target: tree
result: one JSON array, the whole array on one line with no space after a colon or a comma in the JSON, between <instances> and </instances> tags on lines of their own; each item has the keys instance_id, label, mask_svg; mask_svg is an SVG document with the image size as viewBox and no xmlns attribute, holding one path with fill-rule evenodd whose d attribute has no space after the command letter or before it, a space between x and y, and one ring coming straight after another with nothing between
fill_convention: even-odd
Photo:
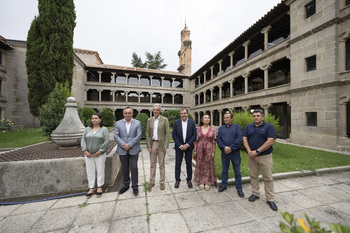
<instances>
[{"instance_id":1,"label":"tree","mask_svg":"<svg viewBox=\"0 0 350 233\"><path fill-rule=\"evenodd\" d=\"M149 118L147 114L143 113L139 113L135 118L135 119L140 121L141 125L142 133L142 139L145 139L146 137L146 131L148 118Z\"/></svg>"},{"instance_id":2,"label":"tree","mask_svg":"<svg viewBox=\"0 0 350 233\"><path fill-rule=\"evenodd\" d=\"M85 127L88 126L90 126L91 122L91 118L93 113L95 113L95 110L87 107L81 108L83 107L78 107L78 112L80 120L81 120Z\"/></svg>"},{"instance_id":3,"label":"tree","mask_svg":"<svg viewBox=\"0 0 350 233\"><path fill-rule=\"evenodd\" d=\"M50 136L52 132L56 129L61 122L64 116L65 112L65 105L67 101L67 98L71 96L70 87L69 89L68 81L64 84L57 83L53 91L49 95L47 103L41 106L39 111L40 113L39 118L43 133L46 136Z\"/></svg>"},{"instance_id":4,"label":"tree","mask_svg":"<svg viewBox=\"0 0 350 233\"><path fill-rule=\"evenodd\" d=\"M168 110L164 112L163 111L162 116L163 116L167 118L169 122L169 126L172 127L173 127L175 120L179 119L181 118L180 111L181 110ZM189 119L193 119L193 118L190 113L188 116Z\"/></svg>"},{"instance_id":5,"label":"tree","mask_svg":"<svg viewBox=\"0 0 350 233\"><path fill-rule=\"evenodd\" d=\"M73 36L76 18L73 0L58 0L54 1L46 0L39 0L38 5L39 15L35 17L28 32L27 42L26 63L28 78L28 90L29 88L28 99L31 113L35 116L39 116L39 109L45 102L57 83L63 83L68 82L70 90L72 84L73 68L74 63L73 44Z\"/></svg>"},{"instance_id":6,"label":"tree","mask_svg":"<svg viewBox=\"0 0 350 233\"><path fill-rule=\"evenodd\" d=\"M158 69L158 70L166 68L167 64L162 64L164 63L164 59L161 56L161 52L159 51L153 55L146 51L145 53L146 57L146 61L142 63L142 59L134 52L133 51L131 63L133 67L145 68L154 69Z\"/></svg>"},{"instance_id":7,"label":"tree","mask_svg":"<svg viewBox=\"0 0 350 233\"><path fill-rule=\"evenodd\" d=\"M101 114L103 120L104 126L111 126L115 123L114 122L115 117L113 113L110 109L106 108L103 108L100 113L100 116Z\"/></svg>"}]
</instances>

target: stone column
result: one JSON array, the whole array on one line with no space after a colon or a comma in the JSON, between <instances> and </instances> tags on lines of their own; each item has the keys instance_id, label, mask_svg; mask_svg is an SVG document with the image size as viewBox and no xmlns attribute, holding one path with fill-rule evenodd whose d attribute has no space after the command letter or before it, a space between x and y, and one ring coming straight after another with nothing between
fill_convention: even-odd
<instances>
[{"instance_id":1,"label":"stone column","mask_svg":"<svg viewBox=\"0 0 350 233\"><path fill-rule=\"evenodd\" d=\"M251 73L249 72L245 73L241 76L245 79L245 94L248 94L248 77L249 77Z\"/></svg>"},{"instance_id":2,"label":"stone column","mask_svg":"<svg viewBox=\"0 0 350 233\"><path fill-rule=\"evenodd\" d=\"M85 90L85 96L84 101L87 101L87 99L88 101L87 96L89 89L85 89L84 92Z\"/></svg>"},{"instance_id":3,"label":"stone column","mask_svg":"<svg viewBox=\"0 0 350 233\"><path fill-rule=\"evenodd\" d=\"M112 98L112 102L115 102L115 94L116 90L113 90L111 91L113 96Z\"/></svg>"},{"instance_id":4,"label":"stone column","mask_svg":"<svg viewBox=\"0 0 350 233\"><path fill-rule=\"evenodd\" d=\"M131 91L125 91L126 99L126 103L128 103L128 93Z\"/></svg>"},{"instance_id":5,"label":"stone column","mask_svg":"<svg viewBox=\"0 0 350 233\"><path fill-rule=\"evenodd\" d=\"M137 75L138 77L138 85L141 85L141 79L142 75Z\"/></svg>"},{"instance_id":6,"label":"stone column","mask_svg":"<svg viewBox=\"0 0 350 233\"><path fill-rule=\"evenodd\" d=\"M129 74L127 73L125 73L126 78L125 82L127 82L124 84L128 84L128 78Z\"/></svg>"},{"instance_id":7,"label":"stone column","mask_svg":"<svg viewBox=\"0 0 350 233\"><path fill-rule=\"evenodd\" d=\"M223 84L220 84L218 85L219 89L219 100L223 99L222 98L222 88Z\"/></svg>"},{"instance_id":8,"label":"stone column","mask_svg":"<svg viewBox=\"0 0 350 233\"><path fill-rule=\"evenodd\" d=\"M229 53L230 59L230 66L232 70L233 67L233 56L235 52L236 51L233 51Z\"/></svg>"},{"instance_id":9,"label":"stone column","mask_svg":"<svg viewBox=\"0 0 350 233\"><path fill-rule=\"evenodd\" d=\"M203 98L204 98L203 102L205 105L206 101L206 89L203 93Z\"/></svg>"},{"instance_id":10,"label":"stone column","mask_svg":"<svg viewBox=\"0 0 350 233\"><path fill-rule=\"evenodd\" d=\"M152 96L154 92L150 92L150 103L152 103Z\"/></svg>"},{"instance_id":11,"label":"stone column","mask_svg":"<svg viewBox=\"0 0 350 233\"><path fill-rule=\"evenodd\" d=\"M102 101L101 94L101 92L104 90L101 89L97 89L97 90L99 93L99 101Z\"/></svg>"},{"instance_id":12,"label":"stone column","mask_svg":"<svg viewBox=\"0 0 350 233\"><path fill-rule=\"evenodd\" d=\"M245 112L249 113L250 107L251 106L243 106L242 108Z\"/></svg>"},{"instance_id":13,"label":"stone column","mask_svg":"<svg viewBox=\"0 0 350 233\"><path fill-rule=\"evenodd\" d=\"M140 103L140 96L142 92L143 91L137 91L138 95L138 103Z\"/></svg>"},{"instance_id":14,"label":"stone column","mask_svg":"<svg viewBox=\"0 0 350 233\"><path fill-rule=\"evenodd\" d=\"M204 71L203 73L204 79L204 83L206 83L206 77L207 71Z\"/></svg>"},{"instance_id":15,"label":"stone column","mask_svg":"<svg viewBox=\"0 0 350 233\"><path fill-rule=\"evenodd\" d=\"M259 105L264 109L264 113L266 117L269 113L269 108L273 105L271 104L261 104L263 105Z\"/></svg>"},{"instance_id":16,"label":"stone column","mask_svg":"<svg viewBox=\"0 0 350 233\"><path fill-rule=\"evenodd\" d=\"M212 88L210 89L211 93L211 102L213 102L213 94L214 88Z\"/></svg>"},{"instance_id":17,"label":"stone column","mask_svg":"<svg viewBox=\"0 0 350 233\"><path fill-rule=\"evenodd\" d=\"M150 76L150 86L152 86L152 80L153 76L150 75L149 78Z\"/></svg>"},{"instance_id":18,"label":"stone column","mask_svg":"<svg viewBox=\"0 0 350 233\"><path fill-rule=\"evenodd\" d=\"M269 76L268 70L271 68L272 64L270 63L267 64L262 66L260 66L260 69L264 71L264 89L268 89L268 74Z\"/></svg>"},{"instance_id":19,"label":"stone column","mask_svg":"<svg viewBox=\"0 0 350 233\"><path fill-rule=\"evenodd\" d=\"M200 80L200 75L197 77L198 81L198 87L201 85Z\"/></svg>"},{"instance_id":20,"label":"stone column","mask_svg":"<svg viewBox=\"0 0 350 233\"><path fill-rule=\"evenodd\" d=\"M101 82L101 79L102 71L97 71L99 75L99 82Z\"/></svg>"},{"instance_id":21,"label":"stone column","mask_svg":"<svg viewBox=\"0 0 350 233\"><path fill-rule=\"evenodd\" d=\"M248 47L251 42L249 39L248 41L244 42L243 45L245 49L245 61L249 60L248 59Z\"/></svg>"},{"instance_id":22,"label":"stone column","mask_svg":"<svg viewBox=\"0 0 350 233\"><path fill-rule=\"evenodd\" d=\"M171 96L172 94L172 104L174 104L174 98L175 94L172 93Z\"/></svg>"},{"instance_id":23,"label":"stone column","mask_svg":"<svg viewBox=\"0 0 350 233\"><path fill-rule=\"evenodd\" d=\"M161 102L163 105L163 98L165 94L161 93L160 92L161 98Z\"/></svg>"},{"instance_id":24,"label":"stone column","mask_svg":"<svg viewBox=\"0 0 350 233\"><path fill-rule=\"evenodd\" d=\"M88 77L88 72L90 71L86 70L84 72L85 76L85 78L84 82L85 84L88 80L87 81Z\"/></svg>"},{"instance_id":25,"label":"stone column","mask_svg":"<svg viewBox=\"0 0 350 233\"><path fill-rule=\"evenodd\" d=\"M222 59L218 61L219 67L219 73L221 76L222 72L222 66L223 60Z\"/></svg>"},{"instance_id":26,"label":"stone column","mask_svg":"<svg viewBox=\"0 0 350 233\"><path fill-rule=\"evenodd\" d=\"M111 81L111 83L116 83L116 76L115 78L116 72L111 72L111 73L113 77Z\"/></svg>"},{"instance_id":27,"label":"stone column","mask_svg":"<svg viewBox=\"0 0 350 233\"><path fill-rule=\"evenodd\" d=\"M214 66L212 66L210 67L211 71L211 79L215 78L214 77L214 72L213 74Z\"/></svg>"},{"instance_id":28,"label":"stone column","mask_svg":"<svg viewBox=\"0 0 350 233\"><path fill-rule=\"evenodd\" d=\"M213 125L213 110L209 110L210 114L211 125Z\"/></svg>"},{"instance_id":29,"label":"stone column","mask_svg":"<svg viewBox=\"0 0 350 233\"><path fill-rule=\"evenodd\" d=\"M268 32L271 30L272 26L270 25L268 26L263 29L262 29L261 33L264 34L264 50L267 50L268 48Z\"/></svg>"},{"instance_id":30,"label":"stone column","mask_svg":"<svg viewBox=\"0 0 350 233\"><path fill-rule=\"evenodd\" d=\"M172 83L172 87L175 88L175 78L172 78L173 82Z\"/></svg>"},{"instance_id":31,"label":"stone column","mask_svg":"<svg viewBox=\"0 0 350 233\"><path fill-rule=\"evenodd\" d=\"M220 109L218 110L219 114L219 124L221 127L222 123L222 109Z\"/></svg>"},{"instance_id":32,"label":"stone column","mask_svg":"<svg viewBox=\"0 0 350 233\"><path fill-rule=\"evenodd\" d=\"M198 121L197 120L199 126L200 123L200 117L201 119L200 114L202 112L199 111L197 115L197 119Z\"/></svg>"},{"instance_id":33,"label":"stone column","mask_svg":"<svg viewBox=\"0 0 350 233\"><path fill-rule=\"evenodd\" d=\"M233 97L233 87L234 79L230 79L232 80L229 80L230 86L230 97Z\"/></svg>"},{"instance_id":34,"label":"stone column","mask_svg":"<svg viewBox=\"0 0 350 233\"><path fill-rule=\"evenodd\" d=\"M164 85L163 86L164 81L163 83L165 77L161 77L161 82L160 86L163 87Z\"/></svg>"}]
</instances>

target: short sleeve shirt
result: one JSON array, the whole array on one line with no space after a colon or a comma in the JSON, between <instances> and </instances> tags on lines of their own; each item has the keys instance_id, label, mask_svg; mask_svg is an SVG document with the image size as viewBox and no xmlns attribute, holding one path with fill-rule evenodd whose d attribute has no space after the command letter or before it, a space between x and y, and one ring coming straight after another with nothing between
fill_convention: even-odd
<instances>
[{"instance_id":1,"label":"short sleeve shirt","mask_svg":"<svg viewBox=\"0 0 350 233\"><path fill-rule=\"evenodd\" d=\"M274 126L268 123L264 122L259 126L257 128L254 123L246 126L243 135L243 137L247 137L249 145L251 149L251 150L255 150L262 146L267 140L268 138L272 138L276 139L276 132ZM264 155L272 153L273 149L272 145L271 147L267 149L267 150L260 153L259 155Z\"/></svg>"}]
</instances>

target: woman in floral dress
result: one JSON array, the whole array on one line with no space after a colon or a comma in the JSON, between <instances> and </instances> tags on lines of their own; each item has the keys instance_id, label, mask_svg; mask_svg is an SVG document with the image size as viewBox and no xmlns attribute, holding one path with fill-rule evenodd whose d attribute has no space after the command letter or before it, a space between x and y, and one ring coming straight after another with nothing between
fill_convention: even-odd
<instances>
[{"instance_id":1,"label":"woman in floral dress","mask_svg":"<svg viewBox=\"0 0 350 233\"><path fill-rule=\"evenodd\" d=\"M194 182L199 183L200 185L200 189L204 189L209 190L211 185L215 183L217 179L214 159L217 134L217 132L214 128L210 126L210 115L204 114L201 119L200 125L197 129L197 138L195 143L194 154L196 158L196 164L194 178Z\"/></svg>"}]
</instances>

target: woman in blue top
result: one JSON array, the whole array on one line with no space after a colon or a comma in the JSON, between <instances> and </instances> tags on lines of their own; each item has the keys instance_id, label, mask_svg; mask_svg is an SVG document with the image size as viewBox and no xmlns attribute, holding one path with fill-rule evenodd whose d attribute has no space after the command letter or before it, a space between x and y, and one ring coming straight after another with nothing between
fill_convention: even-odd
<instances>
[{"instance_id":1,"label":"woman in blue top","mask_svg":"<svg viewBox=\"0 0 350 233\"><path fill-rule=\"evenodd\" d=\"M95 190L95 174L97 169L97 197L100 197L102 194L102 186L104 185L105 175L105 167L106 153L109 142L109 133L107 128L103 126L103 121L101 115L97 113L93 113L91 119L91 125L85 129L85 131L81 141L81 147L83 152L85 156L86 168L89 190L86 195L89 199L92 196Z\"/></svg>"}]
</instances>

